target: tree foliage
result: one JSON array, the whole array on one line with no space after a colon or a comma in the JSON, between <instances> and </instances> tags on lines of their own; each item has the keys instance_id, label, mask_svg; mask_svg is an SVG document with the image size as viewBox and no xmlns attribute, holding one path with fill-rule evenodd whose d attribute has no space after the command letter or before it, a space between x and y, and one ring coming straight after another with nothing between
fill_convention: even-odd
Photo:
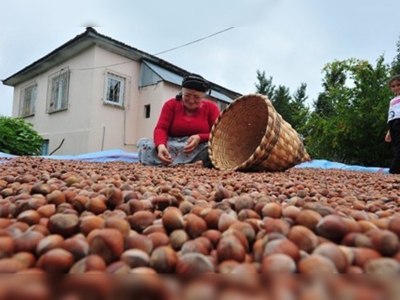
<instances>
[{"instance_id":1,"label":"tree foliage","mask_svg":"<svg viewBox=\"0 0 400 300\"><path fill-rule=\"evenodd\" d=\"M388 80L392 76L400 73L400 36L397 45L397 54L389 65L385 63L383 55L378 58L374 65L367 61L354 58L341 61L336 61L326 64L323 69L322 91L313 101L311 110L304 104L307 99L306 90L306 84L302 84L291 97L288 87L282 86L275 87L272 76L266 78L265 71L257 71L257 92L267 96L284 119L303 136L305 145L312 158L317 159L324 159L351 164L357 164L369 166L388 166L393 157L391 144L384 141L384 137L388 129L387 116L389 102L393 95L388 86Z\"/></svg>"},{"instance_id":2,"label":"tree foliage","mask_svg":"<svg viewBox=\"0 0 400 300\"><path fill-rule=\"evenodd\" d=\"M258 81L255 85L257 93L267 96L270 100L275 109L282 117L285 121L292 125L293 128L303 135L305 130L305 125L307 121L309 110L305 103L308 97L306 93L307 84L303 83L291 97L289 88L283 85L276 87L273 83L273 76L267 77L264 71L257 70L257 79Z\"/></svg>"},{"instance_id":3,"label":"tree foliage","mask_svg":"<svg viewBox=\"0 0 400 300\"><path fill-rule=\"evenodd\" d=\"M393 60L391 66L392 70L391 71L391 75L393 76L399 74L400 74L400 36L399 39L396 44L397 48L397 54Z\"/></svg>"},{"instance_id":4,"label":"tree foliage","mask_svg":"<svg viewBox=\"0 0 400 300\"><path fill-rule=\"evenodd\" d=\"M10 117L0 116L0 152L17 155L23 156L24 155L41 155L42 143L43 139L33 128L33 124L27 122L22 118L14 118Z\"/></svg>"},{"instance_id":5,"label":"tree foliage","mask_svg":"<svg viewBox=\"0 0 400 300\"><path fill-rule=\"evenodd\" d=\"M390 67L384 63L383 55L377 61L375 67L365 60L351 59L329 63L323 69L324 75L323 84L324 90L314 103L315 110L311 114L307 126L309 131L306 140L307 149L312 157L337 161L353 164L372 165L387 165L393 155L384 139L387 129L387 112L391 93L387 85L390 74Z\"/></svg>"}]
</instances>

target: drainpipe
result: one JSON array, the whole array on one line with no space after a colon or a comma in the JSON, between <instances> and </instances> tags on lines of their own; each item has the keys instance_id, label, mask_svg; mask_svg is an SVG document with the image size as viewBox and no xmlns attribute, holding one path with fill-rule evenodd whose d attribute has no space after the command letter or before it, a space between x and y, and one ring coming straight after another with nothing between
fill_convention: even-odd
<instances>
[{"instance_id":1,"label":"drainpipe","mask_svg":"<svg viewBox=\"0 0 400 300\"><path fill-rule=\"evenodd\" d=\"M104 149L104 145L105 135L106 128L104 124L103 126L102 140L101 147L101 151L105 150Z\"/></svg>"}]
</instances>

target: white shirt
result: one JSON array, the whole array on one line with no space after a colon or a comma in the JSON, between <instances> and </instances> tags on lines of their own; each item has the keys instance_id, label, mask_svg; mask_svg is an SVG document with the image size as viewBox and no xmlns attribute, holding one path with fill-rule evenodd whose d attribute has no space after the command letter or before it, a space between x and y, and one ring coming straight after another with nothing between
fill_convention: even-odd
<instances>
[{"instance_id":1,"label":"white shirt","mask_svg":"<svg viewBox=\"0 0 400 300\"><path fill-rule=\"evenodd\" d=\"M392 121L392 120L400 118L400 96L397 96L391 100L390 103L388 117L388 122Z\"/></svg>"}]
</instances>

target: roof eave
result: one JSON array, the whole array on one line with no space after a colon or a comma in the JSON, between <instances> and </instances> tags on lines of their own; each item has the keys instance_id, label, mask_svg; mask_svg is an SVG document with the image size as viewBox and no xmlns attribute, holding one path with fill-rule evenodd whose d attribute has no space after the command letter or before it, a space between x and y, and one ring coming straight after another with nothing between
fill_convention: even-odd
<instances>
[{"instance_id":1,"label":"roof eave","mask_svg":"<svg viewBox=\"0 0 400 300\"><path fill-rule=\"evenodd\" d=\"M60 46L48 54L7 78L2 81L4 85L13 86L13 87L32 78L34 78L52 68L68 60L89 48L96 45L102 48L133 60L138 61L143 59L148 60L182 76L186 76L189 72L164 60L104 35L98 33L95 29L88 27L86 31ZM236 92L227 89L221 86L212 83L213 87L222 91L229 92L232 96L241 95Z\"/></svg>"}]
</instances>

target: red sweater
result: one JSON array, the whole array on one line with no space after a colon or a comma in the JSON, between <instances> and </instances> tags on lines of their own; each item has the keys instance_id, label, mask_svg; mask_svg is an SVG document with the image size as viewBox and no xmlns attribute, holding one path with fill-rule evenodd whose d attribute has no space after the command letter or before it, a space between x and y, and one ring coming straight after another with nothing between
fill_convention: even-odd
<instances>
[{"instance_id":1,"label":"red sweater","mask_svg":"<svg viewBox=\"0 0 400 300\"><path fill-rule=\"evenodd\" d=\"M167 137L183 137L198 134L201 139L200 143L208 141L210 132L213 125L220 113L218 106L214 102L207 100L202 100L201 105L194 114L188 116L185 111L182 101L177 101L174 97L164 104L158 121L153 134L155 146L162 144L167 145Z\"/></svg>"}]
</instances>

